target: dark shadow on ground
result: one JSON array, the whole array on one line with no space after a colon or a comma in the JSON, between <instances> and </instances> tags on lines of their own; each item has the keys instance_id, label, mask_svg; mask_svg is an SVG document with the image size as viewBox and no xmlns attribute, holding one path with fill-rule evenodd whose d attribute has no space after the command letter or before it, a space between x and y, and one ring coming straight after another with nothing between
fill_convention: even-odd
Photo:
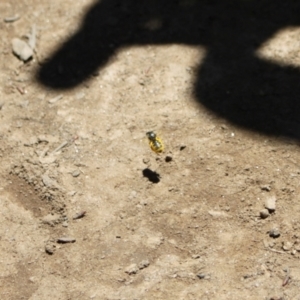
<instances>
[{"instance_id":1,"label":"dark shadow on ground","mask_svg":"<svg viewBox=\"0 0 300 300\"><path fill-rule=\"evenodd\" d=\"M160 174L155 171L150 170L152 169L147 168L145 169L144 169L142 173L143 173L143 177L146 177L150 182L155 183L155 184L160 182Z\"/></svg>"},{"instance_id":2,"label":"dark shadow on ground","mask_svg":"<svg viewBox=\"0 0 300 300\"><path fill-rule=\"evenodd\" d=\"M57 89L68 89L77 86L107 64L117 50L128 46L154 44L173 44L200 45L206 47L207 55L204 61L198 68L194 88L195 98L207 108L237 125L266 134L287 136L300 139L300 68L286 67L258 58L254 53L262 44L280 30L288 26L300 26L300 0L292 0L202 0L104 0L96 3L87 14L80 30L57 51L40 69L37 78L43 85ZM146 25L152 22L154 29L150 30Z\"/></svg>"}]
</instances>

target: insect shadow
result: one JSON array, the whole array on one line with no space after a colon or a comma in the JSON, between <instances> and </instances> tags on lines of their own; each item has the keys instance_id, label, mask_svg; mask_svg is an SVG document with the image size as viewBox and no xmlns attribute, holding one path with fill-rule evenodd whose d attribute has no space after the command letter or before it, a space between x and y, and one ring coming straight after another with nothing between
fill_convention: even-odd
<instances>
[{"instance_id":1,"label":"insect shadow","mask_svg":"<svg viewBox=\"0 0 300 300\"><path fill-rule=\"evenodd\" d=\"M147 168L143 170L143 176L147 178L148 178L149 181L156 184L159 182L160 182L160 174L148 168Z\"/></svg>"}]
</instances>

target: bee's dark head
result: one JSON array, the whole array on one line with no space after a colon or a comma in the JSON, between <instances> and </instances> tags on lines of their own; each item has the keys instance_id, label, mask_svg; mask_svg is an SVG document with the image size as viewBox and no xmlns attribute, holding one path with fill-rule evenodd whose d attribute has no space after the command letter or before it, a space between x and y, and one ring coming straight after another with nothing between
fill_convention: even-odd
<instances>
[{"instance_id":1,"label":"bee's dark head","mask_svg":"<svg viewBox=\"0 0 300 300\"><path fill-rule=\"evenodd\" d=\"M156 138L156 134L152 131L150 131L146 133L146 137L147 136L149 140L155 140Z\"/></svg>"}]
</instances>

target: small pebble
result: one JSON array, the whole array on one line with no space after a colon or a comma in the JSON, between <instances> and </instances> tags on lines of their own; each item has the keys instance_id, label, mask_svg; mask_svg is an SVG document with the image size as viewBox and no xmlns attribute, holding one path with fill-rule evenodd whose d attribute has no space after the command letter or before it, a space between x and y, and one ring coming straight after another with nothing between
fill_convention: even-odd
<instances>
[{"instance_id":1,"label":"small pebble","mask_svg":"<svg viewBox=\"0 0 300 300\"><path fill-rule=\"evenodd\" d=\"M68 227L68 222L66 221L65 220L62 224L63 227Z\"/></svg>"},{"instance_id":2,"label":"small pebble","mask_svg":"<svg viewBox=\"0 0 300 300\"><path fill-rule=\"evenodd\" d=\"M293 244L291 242L285 241L287 242L283 242L282 248L284 251L288 251L291 250L292 246L293 248Z\"/></svg>"},{"instance_id":3,"label":"small pebble","mask_svg":"<svg viewBox=\"0 0 300 300\"><path fill-rule=\"evenodd\" d=\"M146 206L147 206L148 203L147 200L142 199L140 202L141 205Z\"/></svg>"},{"instance_id":4,"label":"small pebble","mask_svg":"<svg viewBox=\"0 0 300 300\"><path fill-rule=\"evenodd\" d=\"M268 185L263 185L262 187L261 185L261 190L265 191L269 191L267 192L271 191L271 187Z\"/></svg>"},{"instance_id":5,"label":"small pebble","mask_svg":"<svg viewBox=\"0 0 300 300\"><path fill-rule=\"evenodd\" d=\"M42 176L42 180L45 186L50 188L52 187L56 187L57 185L56 181L52 179L46 174L45 174L43 175Z\"/></svg>"},{"instance_id":6,"label":"small pebble","mask_svg":"<svg viewBox=\"0 0 300 300\"><path fill-rule=\"evenodd\" d=\"M254 276L251 274L247 274L243 276L242 279L245 279L243 280L248 279Z\"/></svg>"},{"instance_id":7,"label":"small pebble","mask_svg":"<svg viewBox=\"0 0 300 300\"><path fill-rule=\"evenodd\" d=\"M73 220L79 219L84 217L86 215L86 211L82 211L78 213L77 213L73 216Z\"/></svg>"},{"instance_id":8,"label":"small pebble","mask_svg":"<svg viewBox=\"0 0 300 300\"><path fill-rule=\"evenodd\" d=\"M280 232L279 229L275 228L273 230L272 228L269 232L269 236L273 238L278 238L280 236Z\"/></svg>"},{"instance_id":9,"label":"small pebble","mask_svg":"<svg viewBox=\"0 0 300 300\"><path fill-rule=\"evenodd\" d=\"M49 243L46 244L45 248L45 252L50 255L51 255L55 252L56 248L55 244L49 242Z\"/></svg>"},{"instance_id":10,"label":"small pebble","mask_svg":"<svg viewBox=\"0 0 300 300\"><path fill-rule=\"evenodd\" d=\"M200 279L205 279L206 275L207 274L201 273L196 275L198 276L197 277Z\"/></svg>"},{"instance_id":11,"label":"small pebble","mask_svg":"<svg viewBox=\"0 0 300 300\"><path fill-rule=\"evenodd\" d=\"M78 177L80 175L80 171L78 170L76 170L71 173L73 177Z\"/></svg>"},{"instance_id":12,"label":"small pebble","mask_svg":"<svg viewBox=\"0 0 300 300\"><path fill-rule=\"evenodd\" d=\"M57 239L57 243L73 243L77 240L76 239L69 237L62 237Z\"/></svg>"},{"instance_id":13,"label":"small pebble","mask_svg":"<svg viewBox=\"0 0 300 300\"><path fill-rule=\"evenodd\" d=\"M33 49L24 41L20 39L16 38L15 37L12 41L12 49L14 54L21 60L25 62L29 60L33 55Z\"/></svg>"},{"instance_id":14,"label":"small pebble","mask_svg":"<svg viewBox=\"0 0 300 300\"><path fill-rule=\"evenodd\" d=\"M272 197L268 197L265 201L265 204L266 210L267 208L270 213L275 211L276 207L276 197L274 196L270 196Z\"/></svg>"},{"instance_id":15,"label":"small pebble","mask_svg":"<svg viewBox=\"0 0 300 300\"><path fill-rule=\"evenodd\" d=\"M264 209L260 211L260 217L263 219L265 219L270 215L268 210L266 209Z\"/></svg>"},{"instance_id":16,"label":"small pebble","mask_svg":"<svg viewBox=\"0 0 300 300\"><path fill-rule=\"evenodd\" d=\"M143 161L144 164L148 164L150 161L150 159L148 158L144 158Z\"/></svg>"},{"instance_id":17,"label":"small pebble","mask_svg":"<svg viewBox=\"0 0 300 300\"><path fill-rule=\"evenodd\" d=\"M5 23L11 23L16 21L20 19L20 16L18 15L14 15L16 16L5 17L4 20Z\"/></svg>"},{"instance_id":18,"label":"small pebble","mask_svg":"<svg viewBox=\"0 0 300 300\"><path fill-rule=\"evenodd\" d=\"M133 199L137 197L137 192L133 190L133 192L132 190L129 196L129 199Z\"/></svg>"},{"instance_id":19,"label":"small pebble","mask_svg":"<svg viewBox=\"0 0 300 300\"><path fill-rule=\"evenodd\" d=\"M274 241L270 241L268 244L268 245L270 248L274 248L276 244Z\"/></svg>"}]
</instances>

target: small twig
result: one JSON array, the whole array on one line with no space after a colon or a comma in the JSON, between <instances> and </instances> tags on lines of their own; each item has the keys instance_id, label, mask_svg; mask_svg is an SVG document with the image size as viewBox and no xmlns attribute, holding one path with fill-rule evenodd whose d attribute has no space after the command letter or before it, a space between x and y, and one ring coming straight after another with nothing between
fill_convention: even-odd
<instances>
[{"instance_id":1,"label":"small twig","mask_svg":"<svg viewBox=\"0 0 300 300\"><path fill-rule=\"evenodd\" d=\"M28 38L28 44L31 48L32 49L34 50L36 45L36 25L32 25L31 29L31 33L27 35L29 36L27 36Z\"/></svg>"},{"instance_id":2,"label":"small twig","mask_svg":"<svg viewBox=\"0 0 300 300\"><path fill-rule=\"evenodd\" d=\"M17 86L16 85L16 89L21 93L19 94L23 95L28 92L25 90L25 88Z\"/></svg>"},{"instance_id":3,"label":"small twig","mask_svg":"<svg viewBox=\"0 0 300 300\"><path fill-rule=\"evenodd\" d=\"M211 185L222 188L228 188L228 186L224 186L213 184Z\"/></svg>"},{"instance_id":4,"label":"small twig","mask_svg":"<svg viewBox=\"0 0 300 300\"><path fill-rule=\"evenodd\" d=\"M287 273L283 281L282 285L283 287L287 285L289 283L290 277L290 270L288 267L286 273Z\"/></svg>"},{"instance_id":5,"label":"small twig","mask_svg":"<svg viewBox=\"0 0 300 300\"><path fill-rule=\"evenodd\" d=\"M225 195L227 196L228 195L232 195L237 194L243 192L248 188L246 187L244 187L244 188L238 191L231 193Z\"/></svg>"},{"instance_id":6,"label":"small twig","mask_svg":"<svg viewBox=\"0 0 300 300\"><path fill-rule=\"evenodd\" d=\"M53 104L58 101L62 98L63 98L63 95L61 94L57 96L53 98L52 98L49 100L47 101L51 104Z\"/></svg>"},{"instance_id":7,"label":"small twig","mask_svg":"<svg viewBox=\"0 0 300 300\"><path fill-rule=\"evenodd\" d=\"M67 145L69 143L66 141L64 142L57 147L57 148L53 150L51 154L55 154L53 153L57 152Z\"/></svg>"},{"instance_id":8,"label":"small twig","mask_svg":"<svg viewBox=\"0 0 300 300\"><path fill-rule=\"evenodd\" d=\"M70 141L70 143L76 142L74 141L77 140L79 137L76 135L75 137L74 135Z\"/></svg>"},{"instance_id":9,"label":"small twig","mask_svg":"<svg viewBox=\"0 0 300 300\"><path fill-rule=\"evenodd\" d=\"M151 68L151 66L146 70L145 75L148 76L148 74Z\"/></svg>"},{"instance_id":10,"label":"small twig","mask_svg":"<svg viewBox=\"0 0 300 300\"><path fill-rule=\"evenodd\" d=\"M39 156L40 158L44 158L49 150L49 147L46 147L41 153Z\"/></svg>"},{"instance_id":11,"label":"small twig","mask_svg":"<svg viewBox=\"0 0 300 300\"><path fill-rule=\"evenodd\" d=\"M273 252L282 254L286 254L286 252L281 251L270 248L266 248L269 250Z\"/></svg>"}]
</instances>

